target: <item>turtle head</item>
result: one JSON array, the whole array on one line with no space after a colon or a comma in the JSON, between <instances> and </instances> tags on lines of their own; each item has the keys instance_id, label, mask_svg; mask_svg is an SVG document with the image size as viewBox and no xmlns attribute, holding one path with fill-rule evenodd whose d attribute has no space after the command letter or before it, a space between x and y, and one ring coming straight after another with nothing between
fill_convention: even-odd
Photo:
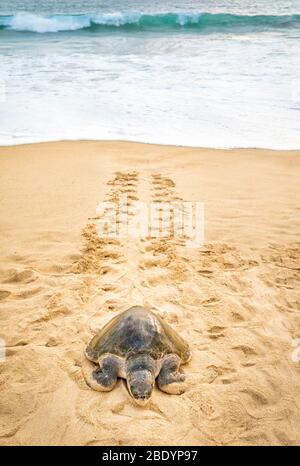
<instances>
[{"instance_id":1,"label":"turtle head","mask_svg":"<svg viewBox=\"0 0 300 466\"><path fill-rule=\"evenodd\" d=\"M154 384L154 379L152 373L148 370L142 369L140 370L136 370L129 374L127 381L128 389L131 395L137 404L142 406L146 405L150 398L153 390Z\"/></svg>"},{"instance_id":2,"label":"turtle head","mask_svg":"<svg viewBox=\"0 0 300 466\"><path fill-rule=\"evenodd\" d=\"M128 362L127 369L127 384L129 392L132 397L137 404L141 406L145 406L150 399L155 384L154 369L153 371L154 364L153 360L148 356L137 355Z\"/></svg>"}]
</instances>

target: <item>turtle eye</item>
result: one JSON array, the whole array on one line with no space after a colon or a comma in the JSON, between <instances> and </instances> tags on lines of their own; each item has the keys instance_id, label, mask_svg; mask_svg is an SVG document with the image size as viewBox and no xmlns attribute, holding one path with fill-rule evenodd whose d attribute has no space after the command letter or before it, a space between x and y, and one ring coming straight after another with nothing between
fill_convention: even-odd
<instances>
[{"instance_id":1,"label":"turtle eye","mask_svg":"<svg viewBox=\"0 0 300 466\"><path fill-rule=\"evenodd\" d=\"M135 387L131 387L131 392L134 398L138 398L139 396L139 392L137 388Z\"/></svg>"}]
</instances>

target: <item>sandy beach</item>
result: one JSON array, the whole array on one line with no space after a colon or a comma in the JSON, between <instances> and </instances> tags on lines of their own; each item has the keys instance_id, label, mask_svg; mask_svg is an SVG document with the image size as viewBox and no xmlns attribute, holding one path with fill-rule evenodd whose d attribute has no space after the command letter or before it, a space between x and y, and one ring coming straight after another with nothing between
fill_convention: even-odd
<instances>
[{"instance_id":1,"label":"sandy beach","mask_svg":"<svg viewBox=\"0 0 300 466\"><path fill-rule=\"evenodd\" d=\"M299 234L300 230L299 199L300 151L240 150L216 150L153 145L123 142L90 142L83 141L32 144L0 148L1 238L0 261L0 338L5 342L5 357L0 362L0 445L300 445L300 391ZM191 360L183 369L187 377L187 391L179 396L172 396L155 389L150 404L144 408L134 405L122 380L110 393L100 393L88 388L84 376L86 365L84 350L91 337L113 316L135 304L147 305L158 313L189 342L193 353ZM127 194L129 201L160 202L203 201L205 208L205 241L202 247L186 248L178 237L152 238L101 239L96 233L97 205L104 201L114 202L120 193Z\"/></svg>"}]
</instances>

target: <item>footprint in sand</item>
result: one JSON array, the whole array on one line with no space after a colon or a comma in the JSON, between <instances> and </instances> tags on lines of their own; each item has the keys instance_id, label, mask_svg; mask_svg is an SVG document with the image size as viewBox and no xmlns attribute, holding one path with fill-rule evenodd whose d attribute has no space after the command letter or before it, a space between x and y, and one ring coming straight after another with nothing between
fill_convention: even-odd
<instances>
[{"instance_id":1,"label":"footprint in sand","mask_svg":"<svg viewBox=\"0 0 300 466\"><path fill-rule=\"evenodd\" d=\"M27 289L25 290L15 294L14 297L17 299L27 299L32 297L37 294L41 292L45 288L39 287L34 287L36 288Z\"/></svg>"},{"instance_id":2,"label":"footprint in sand","mask_svg":"<svg viewBox=\"0 0 300 466\"><path fill-rule=\"evenodd\" d=\"M1 282L4 283L8 284L19 283L30 283L34 281L38 278L36 274L31 270L25 270L19 271L15 269L9 269L1 272Z\"/></svg>"},{"instance_id":3,"label":"footprint in sand","mask_svg":"<svg viewBox=\"0 0 300 466\"><path fill-rule=\"evenodd\" d=\"M11 295L11 292L10 292L6 290L0 290L0 300L4 300L6 298Z\"/></svg>"}]
</instances>

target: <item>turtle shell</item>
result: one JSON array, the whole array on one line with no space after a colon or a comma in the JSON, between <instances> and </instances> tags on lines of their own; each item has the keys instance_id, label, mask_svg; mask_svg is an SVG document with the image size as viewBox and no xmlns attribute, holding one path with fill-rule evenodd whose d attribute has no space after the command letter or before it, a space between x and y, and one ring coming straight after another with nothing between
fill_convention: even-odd
<instances>
[{"instance_id":1,"label":"turtle shell","mask_svg":"<svg viewBox=\"0 0 300 466\"><path fill-rule=\"evenodd\" d=\"M156 360L161 358L167 354L175 353L181 358L181 362L184 363L188 361L190 357L190 352L188 344L160 317L148 309L140 306L134 306L115 317L104 326L99 333L94 336L87 347L86 352L87 358L96 363L100 356L105 353L110 353L125 358L141 353L148 354Z\"/></svg>"}]
</instances>

